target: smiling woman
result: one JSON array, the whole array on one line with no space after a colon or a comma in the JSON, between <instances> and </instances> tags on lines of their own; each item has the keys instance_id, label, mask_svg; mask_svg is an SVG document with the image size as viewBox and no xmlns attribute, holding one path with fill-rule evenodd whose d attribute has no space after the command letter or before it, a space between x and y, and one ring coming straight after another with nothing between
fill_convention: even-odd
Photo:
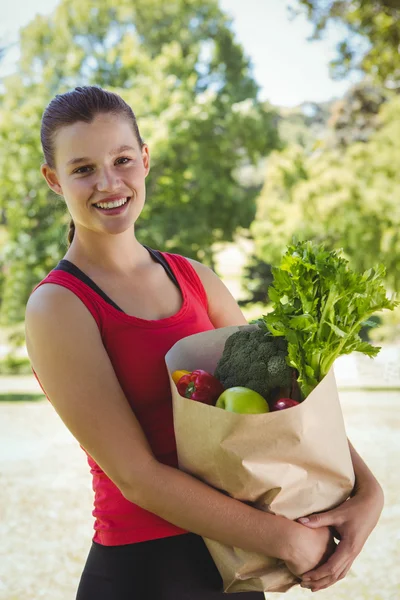
<instances>
[{"instance_id":1,"label":"smiling woman","mask_svg":"<svg viewBox=\"0 0 400 600\"><path fill-rule=\"evenodd\" d=\"M281 559L296 576L312 570L329 556L334 546L330 521L314 528L262 511L230 497L178 468L171 395L165 355L179 339L216 328L247 323L231 293L211 269L183 256L149 248L137 240L134 227L146 201L146 180L150 167L149 148L141 138L133 111L119 96L96 87L84 87L55 97L44 112L41 136L45 161L41 170L50 188L63 197L72 219L69 247L64 257L33 290L26 307L26 344L34 373L55 410L85 452L93 476L95 532L77 592L77 600L125 600L129 598L175 600L215 600L225 598L222 579L202 538ZM358 477L364 489L375 489L376 503L358 493L350 504L349 525L362 521L364 525L358 543L364 542L381 503L378 489L360 459L354 454ZM313 590L333 584L338 577L323 571L323 583L311 581ZM241 600L263 599L263 592L238 592ZM345 553L346 566L352 559Z\"/></svg>"},{"instance_id":2,"label":"smiling woman","mask_svg":"<svg viewBox=\"0 0 400 600\"><path fill-rule=\"evenodd\" d=\"M80 224L98 232L103 231L105 227L115 233L126 227L126 219L130 218L130 204L134 204L134 216L138 218L145 201L145 191L144 180L149 171L149 154L148 147L141 138L134 113L119 96L104 92L104 102L101 111L94 112L93 109L99 101L97 87L82 92L79 87L75 94L57 96L45 112L43 118L41 137L46 162L42 167L42 172L51 189L64 197L72 219L69 240L71 244L76 224ZM104 220L103 215L112 216L121 215L120 219ZM102 217L93 222L93 218L96 213ZM118 193L109 194L110 190L118 190ZM125 214L125 222L121 221ZM134 197L134 203L129 201Z\"/></svg>"},{"instance_id":3,"label":"smiling woman","mask_svg":"<svg viewBox=\"0 0 400 600\"><path fill-rule=\"evenodd\" d=\"M144 246L135 237L135 225L146 200L145 181L150 168L149 150L140 135L133 111L119 96L96 87L85 87L56 97L44 111L41 136L45 161L41 170L50 188L63 197L72 219L68 249L63 259L33 291L26 309L26 340L33 371L54 408L85 451L93 475L95 532L77 594L78 600L124 600L128 598L222 598L222 580L201 538L202 534L255 549L276 550L277 555L284 556L273 534L275 528L287 529L285 521L265 515L226 496L178 470L169 382L163 356L178 339L210 328L247 323L234 299L213 271L195 261ZM242 598L263 598L263 593L244 593Z\"/></svg>"},{"instance_id":4,"label":"smiling woman","mask_svg":"<svg viewBox=\"0 0 400 600\"><path fill-rule=\"evenodd\" d=\"M81 600L125 600L129 598L173 600L215 600L225 598L220 575L204 543L202 537L284 560L296 576L312 569L332 553L333 533L328 525L314 529L258 509L234 499L178 469L170 386L164 356L178 340L197 333L231 325L243 325L247 322L231 294L212 270L192 259L143 246L135 237L135 226L146 200L145 182L150 168L149 148L141 139L133 111L119 96L96 87L84 87L56 97L44 112L41 136L45 160L41 170L50 188L63 197L73 221L69 247L63 259L33 290L26 309L26 343L34 373L55 410L85 452L93 476L95 531L76 597ZM263 599L263 592L238 592L242 600Z\"/></svg>"}]
</instances>

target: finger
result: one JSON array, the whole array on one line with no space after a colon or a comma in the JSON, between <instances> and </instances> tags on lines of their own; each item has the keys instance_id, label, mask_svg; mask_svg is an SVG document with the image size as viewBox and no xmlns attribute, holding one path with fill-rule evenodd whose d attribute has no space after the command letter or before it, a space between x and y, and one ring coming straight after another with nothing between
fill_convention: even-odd
<instances>
[{"instance_id":1,"label":"finger","mask_svg":"<svg viewBox=\"0 0 400 600\"><path fill-rule=\"evenodd\" d=\"M321 566L302 575L301 578L303 582L312 581L317 581L325 577L329 577L343 570L344 566L349 559L353 560L350 550L350 544L345 541L341 541L337 546L335 551L327 561Z\"/></svg>"},{"instance_id":2,"label":"finger","mask_svg":"<svg viewBox=\"0 0 400 600\"><path fill-rule=\"evenodd\" d=\"M341 573L332 577L327 577L323 579L316 582L310 582L307 584L301 586L309 589L314 592L330 587L345 577L351 565L351 563L345 566L346 567Z\"/></svg>"},{"instance_id":3,"label":"finger","mask_svg":"<svg viewBox=\"0 0 400 600\"><path fill-rule=\"evenodd\" d=\"M333 510L304 517L297 519L298 522L308 527L312 528L316 528L326 526L337 526L343 524L343 519L340 511L333 509Z\"/></svg>"},{"instance_id":4,"label":"finger","mask_svg":"<svg viewBox=\"0 0 400 600\"><path fill-rule=\"evenodd\" d=\"M351 566L352 562L353 561L349 560L345 564L342 569L335 574L330 577L325 577L316 581L310 581L308 584L309 588L314 592L317 592L330 586L344 578L347 574Z\"/></svg>"},{"instance_id":5,"label":"finger","mask_svg":"<svg viewBox=\"0 0 400 600\"><path fill-rule=\"evenodd\" d=\"M308 587L312 592L316 592L330 587L339 581L344 579L351 567L352 562L350 561L346 565L346 566L341 573L334 578L326 578L315 583L315 584L311 583Z\"/></svg>"}]
</instances>

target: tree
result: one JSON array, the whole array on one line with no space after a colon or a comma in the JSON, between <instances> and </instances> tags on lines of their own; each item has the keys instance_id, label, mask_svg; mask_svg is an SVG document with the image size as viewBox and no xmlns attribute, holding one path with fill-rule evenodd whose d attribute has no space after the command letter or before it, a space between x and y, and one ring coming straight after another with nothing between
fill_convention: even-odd
<instances>
[{"instance_id":1,"label":"tree","mask_svg":"<svg viewBox=\"0 0 400 600\"><path fill-rule=\"evenodd\" d=\"M268 287L273 283L272 269L271 265L259 259L256 254L251 254L244 268L242 277L246 282L246 297L237 301L239 306L246 307L260 303L264 305L268 304L270 301L268 294Z\"/></svg>"},{"instance_id":2,"label":"tree","mask_svg":"<svg viewBox=\"0 0 400 600\"><path fill-rule=\"evenodd\" d=\"M335 140L334 130L328 127L331 111L334 105L333 101L319 103L311 102L305 102L294 108L280 107L279 112L279 133L285 147L284 151L275 153L266 159L268 166L264 165L263 169L265 184L262 193L266 200L268 198L272 201L263 203L259 198L257 217L251 228L257 240L257 248L255 253L251 253L244 268L242 276L245 282L246 296L239 301L239 305L246 307L250 305L259 304L267 305L269 303L268 288L272 281L271 264L263 259L265 255L269 260L273 260L272 247L264 254L263 248L264 244L268 244L271 235L276 235L280 224L273 219L274 207L274 200L287 203L291 201L291 191L299 181L308 177L306 170L306 157ZM285 230L282 235L287 236L288 219L284 220ZM279 250L273 259L279 261ZM294 232L296 225L295 221L291 220ZM268 167L268 176L265 180L265 171Z\"/></svg>"},{"instance_id":3,"label":"tree","mask_svg":"<svg viewBox=\"0 0 400 600\"><path fill-rule=\"evenodd\" d=\"M328 123L334 101L317 103L315 102L304 102L298 106L292 108L282 107L279 111L279 131L282 142L286 145L299 145L305 148L309 152L315 150L316 145L320 144L326 136L328 128Z\"/></svg>"},{"instance_id":4,"label":"tree","mask_svg":"<svg viewBox=\"0 0 400 600\"><path fill-rule=\"evenodd\" d=\"M263 262L274 265L279 262L283 250L287 243L298 230L301 213L295 197L298 187L301 183L308 180L309 174L306 150L300 146L291 145L280 152L271 153L266 172L265 183L260 195L257 200L257 208L256 217L250 228L255 244L255 255Z\"/></svg>"},{"instance_id":5,"label":"tree","mask_svg":"<svg viewBox=\"0 0 400 600\"><path fill-rule=\"evenodd\" d=\"M51 268L65 245L64 241L67 216L63 202L43 184L39 170L42 159L38 137L40 120L47 97L46 91L38 86L22 86L18 76L8 80L0 114L0 140L4 150L0 155L0 204L6 235L1 251L1 260L3 277L1 313L2 323L14 323L23 320L25 302L34 286Z\"/></svg>"},{"instance_id":6,"label":"tree","mask_svg":"<svg viewBox=\"0 0 400 600\"><path fill-rule=\"evenodd\" d=\"M307 156L302 148L290 148L281 153L275 153L270 159L264 187L259 199L256 219L251 228L255 240L256 252L259 259L275 265L292 236L323 242L330 248L343 248L353 267L362 272L380 262L384 263L387 270L387 280L392 289L398 289L400 282L398 259L400 252L400 213L398 200L400 193L400 173L398 167L400 163L400 98L396 98L380 107L380 126L366 143L359 142L349 145L345 150L329 149Z\"/></svg>"},{"instance_id":7,"label":"tree","mask_svg":"<svg viewBox=\"0 0 400 600\"><path fill-rule=\"evenodd\" d=\"M315 24L314 37L318 39L331 22L344 26L347 32L346 36L338 46L338 57L332 63L333 73L338 77L344 77L351 69L358 69L374 78L377 82L392 90L398 91L400 87L400 56L399 52L400 42L400 6L398 0L296 0L295 4L304 10L309 18Z\"/></svg>"},{"instance_id":8,"label":"tree","mask_svg":"<svg viewBox=\"0 0 400 600\"><path fill-rule=\"evenodd\" d=\"M329 125L332 131L331 142L341 148L344 148L356 142L366 142L377 129L380 125L379 112L382 105L389 98L383 89L372 85L365 80L353 86L342 99L333 104L331 117L329 121Z\"/></svg>"},{"instance_id":9,"label":"tree","mask_svg":"<svg viewBox=\"0 0 400 600\"><path fill-rule=\"evenodd\" d=\"M32 287L62 255L65 249L63 238L67 220L64 207L47 189L39 173L41 158L39 135L41 111L53 95L82 84L97 84L120 93L135 111L143 137L149 143L152 154L152 170L148 180L148 199L136 229L139 240L152 246L187 255L212 264L212 246L215 241L231 240L237 227L248 227L254 217L256 190L241 185L236 175L242 165L255 164L279 144L275 115L257 100L258 88L252 76L250 64L233 35L230 22L218 7L216 0L87 0L63 0L51 17L38 16L21 32L21 57L17 74L6 82L7 89L5 105L0 109L0 141L9 150L0 160L0 207L6 214L9 238L3 259L6 274L2 312L2 320L21 320L24 306Z\"/></svg>"}]
</instances>

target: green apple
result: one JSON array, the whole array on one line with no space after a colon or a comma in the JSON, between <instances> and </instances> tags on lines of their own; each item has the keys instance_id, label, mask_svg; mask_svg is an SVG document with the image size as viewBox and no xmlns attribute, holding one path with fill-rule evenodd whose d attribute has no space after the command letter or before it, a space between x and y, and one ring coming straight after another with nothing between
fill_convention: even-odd
<instances>
[{"instance_id":1,"label":"green apple","mask_svg":"<svg viewBox=\"0 0 400 600\"><path fill-rule=\"evenodd\" d=\"M257 414L269 412L269 406L266 400L258 393L246 387L236 386L227 389L220 395L216 403L216 407L224 409L231 412L246 414Z\"/></svg>"}]
</instances>

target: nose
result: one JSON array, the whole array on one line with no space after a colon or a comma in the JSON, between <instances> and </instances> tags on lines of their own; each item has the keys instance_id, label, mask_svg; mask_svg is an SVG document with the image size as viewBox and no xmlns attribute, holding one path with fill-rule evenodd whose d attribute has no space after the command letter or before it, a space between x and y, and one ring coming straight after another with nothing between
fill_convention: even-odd
<instances>
[{"instance_id":1,"label":"nose","mask_svg":"<svg viewBox=\"0 0 400 600\"><path fill-rule=\"evenodd\" d=\"M98 175L96 183L96 187L98 191L103 192L112 192L118 189L120 185L120 180L118 174L111 168L104 168L98 170Z\"/></svg>"}]
</instances>

